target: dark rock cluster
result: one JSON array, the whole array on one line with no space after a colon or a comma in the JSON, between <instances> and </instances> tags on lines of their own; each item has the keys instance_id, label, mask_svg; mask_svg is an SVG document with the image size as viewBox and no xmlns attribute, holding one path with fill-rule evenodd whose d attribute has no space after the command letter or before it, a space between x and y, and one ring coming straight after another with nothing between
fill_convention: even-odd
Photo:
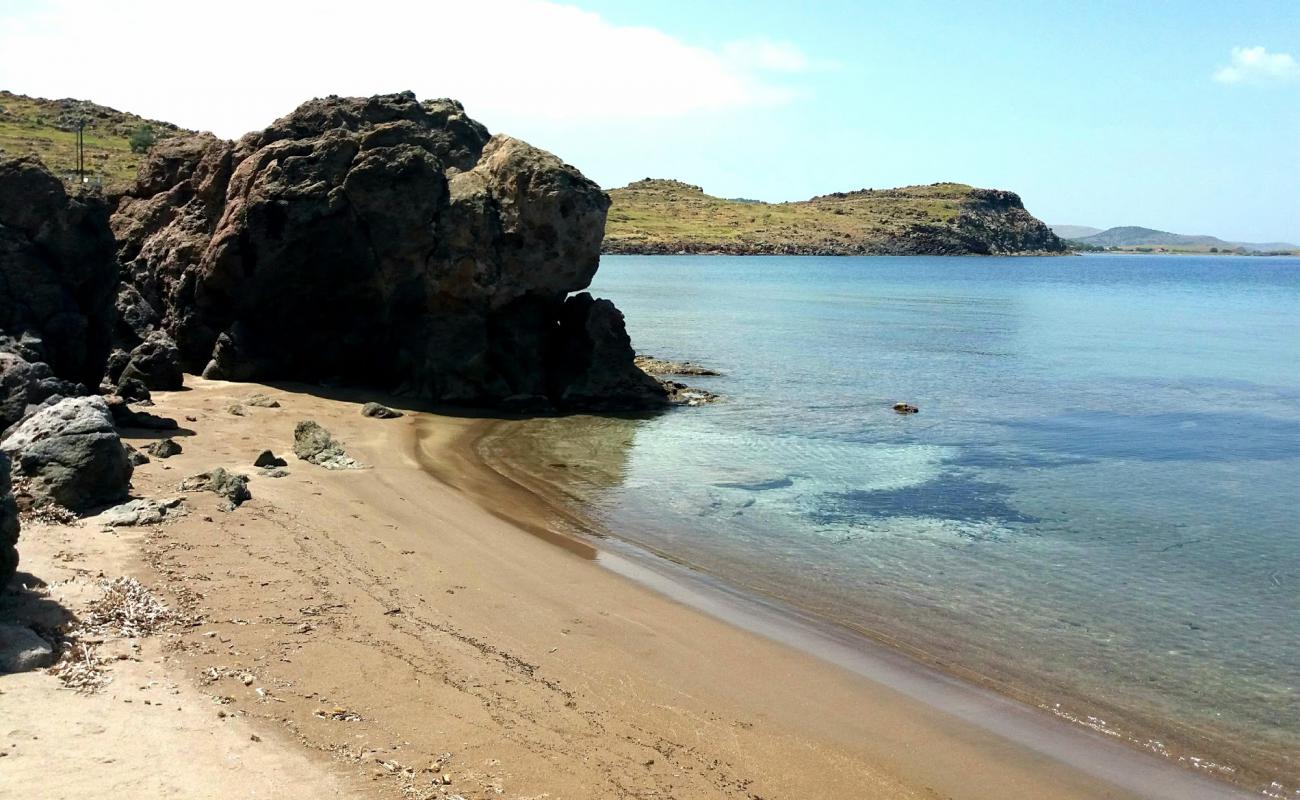
<instances>
[{"instance_id":1,"label":"dark rock cluster","mask_svg":"<svg viewBox=\"0 0 1300 800\"><path fill-rule=\"evenodd\" d=\"M20 530L18 511L11 489L11 464L8 456L0 451L0 591L6 586L15 573L19 562L19 558L16 546Z\"/></svg>"},{"instance_id":2,"label":"dark rock cluster","mask_svg":"<svg viewBox=\"0 0 1300 800\"><path fill-rule=\"evenodd\" d=\"M367 385L445 403L542 409L659 407L666 403L663 390L634 367L620 316L609 304L569 295L586 287L596 271L608 200L599 187L553 156L507 136L491 136L453 100L421 101L407 93L366 98L330 98L308 102L270 127L233 143L207 137L174 139L155 149L112 219L127 282L118 307L172 337L182 369L229 380L304 380Z\"/></svg>"}]
</instances>

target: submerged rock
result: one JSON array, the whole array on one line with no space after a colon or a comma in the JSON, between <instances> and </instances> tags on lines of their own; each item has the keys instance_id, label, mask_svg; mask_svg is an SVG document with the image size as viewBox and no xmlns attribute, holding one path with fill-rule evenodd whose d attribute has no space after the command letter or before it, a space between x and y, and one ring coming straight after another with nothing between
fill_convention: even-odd
<instances>
[{"instance_id":1,"label":"submerged rock","mask_svg":"<svg viewBox=\"0 0 1300 800\"><path fill-rule=\"evenodd\" d=\"M340 443L333 439L329 432L314 421L300 421L295 428L294 437L294 452L298 458L332 470L355 469L361 468L361 464L346 454Z\"/></svg>"},{"instance_id":2,"label":"submerged rock","mask_svg":"<svg viewBox=\"0 0 1300 800\"><path fill-rule=\"evenodd\" d=\"M54 503L76 512L81 512L126 499L133 467L114 427L113 418L103 397L67 398L33 415L11 432L0 447L13 461L15 476L22 479L37 505Z\"/></svg>"},{"instance_id":3,"label":"submerged rock","mask_svg":"<svg viewBox=\"0 0 1300 800\"><path fill-rule=\"evenodd\" d=\"M898 402L892 405L892 410L900 414L912 414L919 413L919 407L902 402Z\"/></svg>"},{"instance_id":4,"label":"submerged rock","mask_svg":"<svg viewBox=\"0 0 1300 800\"><path fill-rule=\"evenodd\" d=\"M389 419L399 418L403 416L402 412L397 411L375 402L367 402L362 409L362 415L370 418Z\"/></svg>"},{"instance_id":5,"label":"submerged rock","mask_svg":"<svg viewBox=\"0 0 1300 800\"><path fill-rule=\"evenodd\" d=\"M154 148L112 219L129 281L177 344L182 368L225 380L325 380L378 387L450 404L499 405L511 397L543 398L547 405L565 408L654 408L666 405L665 391L634 366L621 315L605 301L565 299L588 285L596 271L608 200L599 187L552 155L506 136L492 136L451 100L418 101L412 93L312 100L267 128L232 143L205 136L171 140Z\"/></svg>"}]
</instances>

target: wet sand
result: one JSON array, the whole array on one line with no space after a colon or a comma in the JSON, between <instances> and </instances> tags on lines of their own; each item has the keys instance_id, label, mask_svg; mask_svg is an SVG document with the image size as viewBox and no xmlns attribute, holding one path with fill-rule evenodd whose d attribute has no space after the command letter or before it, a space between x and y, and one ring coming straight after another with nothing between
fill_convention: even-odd
<instances>
[{"instance_id":1,"label":"wet sand","mask_svg":"<svg viewBox=\"0 0 1300 800\"><path fill-rule=\"evenodd\" d=\"M188 516L147 529L105 533L92 519L79 528L27 529L22 536L23 569L56 584L66 571L139 577L205 622L176 632L140 660L157 679L189 693L180 705L210 720L189 735L258 735L257 750L312 778L291 784L304 796L518 798L1032 798L1231 797L1235 792L889 653L695 579L687 572L556 535L540 499L483 467L472 447L487 421L417 414L389 421L361 417L356 394L327 399L294 387L274 388L187 379L190 391L157 395L158 412L188 420L183 454L137 468L137 496L172 497L181 478L219 466L249 474L253 499L231 513L219 512L215 495L190 494ZM42 692L99 720L138 719L138 705L104 701L137 679L122 671L108 689L87 699L52 687L48 674L0 679L4 715L39 704ZM316 419L370 468L333 473L291 457L292 429L300 419ZM70 725L44 729L23 758L0 758L1 785L30 785L57 754L81 746ZM150 791L140 764L105 741L104 780L48 795L86 797ZM178 733L155 744L155 760L192 752L198 776L229 761L219 750L185 749ZM290 476L261 477L250 462L265 447L288 457ZM227 406L261 389L282 406L229 415ZM230 783L221 797L261 797L259 786ZM208 796L210 779L171 796ZM30 543L57 537L73 544L60 550Z\"/></svg>"}]
</instances>

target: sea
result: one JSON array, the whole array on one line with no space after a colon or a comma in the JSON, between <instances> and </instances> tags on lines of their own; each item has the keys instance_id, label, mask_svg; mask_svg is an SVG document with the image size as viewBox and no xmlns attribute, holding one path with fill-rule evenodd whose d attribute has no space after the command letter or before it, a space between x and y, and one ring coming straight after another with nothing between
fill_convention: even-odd
<instances>
[{"instance_id":1,"label":"sea","mask_svg":"<svg viewBox=\"0 0 1300 800\"><path fill-rule=\"evenodd\" d=\"M484 457L506 469L527 471L600 534L899 649L945 671L1017 697L1067 721L1277 797L1295 797L1300 783L1300 258L1107 254L1056 258L605 256L590 291L622 309L633 344L641 354L697 362L723 374L679 379L722 396L713 404L647 416L572 416L516 421L479 443ZM920 413L897 414L895 402L914 404Z\"/></svg>"}]
</instances>

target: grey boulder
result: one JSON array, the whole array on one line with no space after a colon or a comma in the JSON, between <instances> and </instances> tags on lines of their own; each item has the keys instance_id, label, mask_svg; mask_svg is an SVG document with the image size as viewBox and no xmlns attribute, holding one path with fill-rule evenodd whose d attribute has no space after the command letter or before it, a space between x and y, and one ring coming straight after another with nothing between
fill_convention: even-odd
<instances>
[{"instance_id":1,"label":"grey boulder","mask_svg":"<svg viewBox=\"0 0 1300 800\"><path fill-rule=\"evenodd\" d=\"M37 505L54 503L79 513L126 499L133 468L125 448L115 429L112 415L103 397L93 396L66 399L39 411L17 426L0 445L0 449L12 459L15 477L26 480L27 488Z\"/></svg>"},{"instance_id":2,"label":"grey boulder","mask_svg":"<svg viewBox=\"0 0 1300 800\"><path fill-rule=\"evenodd\" d=\"M10 624L0 624L0 674L25 672L50 666L55 662L55 653L53 647L30 629L22 626Z\"/></svg>"}]
</instances>

